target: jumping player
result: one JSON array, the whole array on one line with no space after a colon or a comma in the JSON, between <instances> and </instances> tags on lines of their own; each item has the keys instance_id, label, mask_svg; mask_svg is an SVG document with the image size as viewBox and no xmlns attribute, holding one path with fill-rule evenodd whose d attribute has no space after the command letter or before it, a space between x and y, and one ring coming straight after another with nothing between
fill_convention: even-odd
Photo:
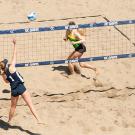
<instances>
[{"instance_id":1,"label":"jumping player","mask_svg":"<svg viewBox=\"0 0 135 135\"><path fill-rule=\"evenodd\" d=\"M24 85L24 81L22 76L16 71L16 66L15 68L16 62L16 41L14 38L13 43L13 45L14 47L12 59L11 64L8 64L8 60L6 59L4 59L4 60L0 62L0 67L1 75L3 79L5 82L10 84L11 90L11 105L10 109L8 122L10 123L11 119L12 120L17 104L18 98L19 100L19 96L20 94L28 106L30 110L36 119L37 119L38 123L41 123L33 105L31 99L29 92L27 91Z\"/></svg>"}]
</instances>

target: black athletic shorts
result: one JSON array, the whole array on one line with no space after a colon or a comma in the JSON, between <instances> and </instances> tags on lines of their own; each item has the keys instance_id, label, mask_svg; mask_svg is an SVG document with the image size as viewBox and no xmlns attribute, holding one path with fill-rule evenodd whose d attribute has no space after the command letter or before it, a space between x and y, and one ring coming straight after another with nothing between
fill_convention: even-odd
<instances>
[{"instance_id":1,"label":"black athletic shorts","mask_svg":"<svg viewBox=\"0 0 135 135\"><path fill-rule=\"evenodd\" d=\"M23 83L21 83L17 85L19 86L15 87L17 88L11 89L11 95L15 97L23 94L26 90L26 88Z\"/></svg>"},{"instance_id":2,"label":"black athletic shorts","mask_svg":"<svg viewBox=\"0 0 135 135\"><path fill-rule=\"evenodd\" d=\"M75 51L79 51L78 52L82 53L86 52L86 48L84 44L82 42L76 49L75 47Z\"/></svg>"}]
</instances>

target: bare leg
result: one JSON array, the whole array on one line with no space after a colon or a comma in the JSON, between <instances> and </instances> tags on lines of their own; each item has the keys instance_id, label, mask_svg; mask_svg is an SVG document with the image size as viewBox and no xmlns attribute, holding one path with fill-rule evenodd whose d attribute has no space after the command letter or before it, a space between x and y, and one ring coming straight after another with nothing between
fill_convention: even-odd
<instances>
[{"instance_id":1,"label":"bare leg","mask_svg":"<svg viewBox=\"0 0 135 135\"><path fill-rule=\"evenodd\" d=\"M13 118L16 107L18 99L19 99L19 96L15 97L11 96L11 106L9 114L9 118L8 122L10 123L11 119Z\"/></svg>"},{"instance_id":2,"label":"bare leg","mask_svg":"<svg viewBox=\"0 0 135 135\"><path fill-rule=\"evenodd\" d=\"M76 51L74 51L74 52L70 57L70 59L75 59L81 57L83 54ZM78 63L72 63L74 71L78 74L81 74L81 72L77 64Z\"/></svg>"},{"instance_id":3,"label":"bare leg","mask_svg":"<svg viewBox=\"0 0 135 135\"><path fill-rule=\"evenodd\" d=\"M72 63L68 63L69 74L74 74L74 65Z\"/></svg>"},{"instance_id":4,"label":"bare leg","mask_svg":"<svg viewBox=\"0 0 135 135\"><path fill-rule=\"evenodd\" d=\"M68 67L70 74L73 74L74 72L74 64L72 63L68 63ZM72 59L72 55L74 55L74 52L72 52L68 57L67 59Z\"/></svg>"},{"instance_id":5,"label":"bare leg","mask_svg":"<svg viewBox=\"0 0 135 135\"><path fill-rule=\"evenodd\" d=\"M81 74L80 65L79 67L78 63L74 63L74 70L77 74Z\"/></svg>"},{"instance_id":6,"label":"bare leg","mask_svg":"<svg viewBox=\"0 0 135 135\"><path fill-rule=\"evenodd\" d=\"M91 69L96 72L96 75L98 75L98 71L97 68L94 67L89 64L83 62L79 62L80 66L83 68L87 68ZM83 54L79 52L75 51L71 58L73 59L77 58L81 58Z\"/></svg>"},{"instance_id":7,"label":"bare leg","mask_svg":"<svg viewBox=\"0 0 135 135\"><path fill-rule=\"evenodd\" d=\"M81 62L79 63L82 68L87 68L91 69L96 72L97 72L97 69L89 64Z\"/></svg>"},{"instance_id":8,"label":"bare leg","mask_svg":"<svg viewBox=\"0 0 135 135\"><path fill-rule=\"evenodd\" d=\"M70 55L70 59L80 58L83 54L77 51L75 51Z\"/></svg>"},{"instance_id":9,"label":"bare leg","mask_svg":"<svg viewBox=\"0 0 135 135\"><path fill-rule=\"evenodd\" d=\"M40 123L40 121L35 109L31 100L31 98L29 92L26 90L22 95L23 98L26 103L30 109L30 110L36 119L37 119L38 123Z\"/></svg>"}]
</instances>

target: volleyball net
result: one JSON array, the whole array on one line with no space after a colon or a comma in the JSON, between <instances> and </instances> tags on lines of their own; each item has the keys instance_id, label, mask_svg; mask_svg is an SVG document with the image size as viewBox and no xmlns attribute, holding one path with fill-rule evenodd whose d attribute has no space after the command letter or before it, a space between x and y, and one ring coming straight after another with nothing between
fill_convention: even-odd
<instances>
[{"instance_id":1,"label":"volleyball net","mask_svg":"<svg viewBox=\"0 0 135 135\"><path fill-rule=\"evenodd\" d=\"M81 24L70 26L66 25L61 26L41 27L32 28L16 29L4 30L0 30L0 57L1 59L6 58L10 60L12 56L13 50L12 42L12 38L16 38L17 42L17 67L32 66L44 65L55 64L62 64L70 62L83 62L88 61L105 60L121 58L128 58L135 57L135 20L125 20L123 21L100 22L94 23ZM85 31L85 35L86 45L87 50L83 57L84 58L72 60L67 60L68 55L72 52L73 52L74 49L70 43L63 40L65 33L67 29L82 29Z\"/></svg>"}]
</instances>

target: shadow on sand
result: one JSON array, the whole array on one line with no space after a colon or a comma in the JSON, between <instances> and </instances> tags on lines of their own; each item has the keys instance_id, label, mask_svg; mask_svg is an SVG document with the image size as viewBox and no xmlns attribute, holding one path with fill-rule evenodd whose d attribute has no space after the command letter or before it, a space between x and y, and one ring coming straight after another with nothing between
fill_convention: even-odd
<instances>
[{"instance_id":1,"label":"shadow on sand","mask_svg":"<svg viewBox=\"0 0 135 135\"><path fill-rule=\"evenodd\" d=\"M55 70L64 72L69 75L69 71L67 66L54 66L52 67L54 72Z\"/></svg>"},{"instance_id":2,"label":"shadow on sand","mask_svg":"<svg viewBox=\"0 0 135 135\"><path fill-rule=\"evenodd\" d=\"M10 93L10 90L6 89L2 90L2 93Z\"/></svg>"},{"instance_id":3,"label":"shadow on sand","mask_svg":"<svg viewBox=\"0 0 135 135\"><path fill-rule=\"evenodd\" d=\"M34 133L28 130L26 130L19 126L12 126L8 123L2 120L0 120L0 129L7 130L10 128L11 129L16 129L26 133L29 135L42 135L38 133Z\"/></svg>"},{"instance_id":4,"label":"shadow on sand","mask_svg":"<svg viewBox=\"0 0 135 135\"><path fill-rule=\"evenodd\" d=\"M70 74L68 67L66 66L60 65L62 66L55 66L51 67L54 69L51 71L60 71L62 73L59 73L63 75L64 73L67 78ZM80 75L82 77L86 79L90 79L90 77L88 77L80 72L79 70L79 72L76 70L74 70L78 72L75 72Z\"/></svg>"}]
</instances>

